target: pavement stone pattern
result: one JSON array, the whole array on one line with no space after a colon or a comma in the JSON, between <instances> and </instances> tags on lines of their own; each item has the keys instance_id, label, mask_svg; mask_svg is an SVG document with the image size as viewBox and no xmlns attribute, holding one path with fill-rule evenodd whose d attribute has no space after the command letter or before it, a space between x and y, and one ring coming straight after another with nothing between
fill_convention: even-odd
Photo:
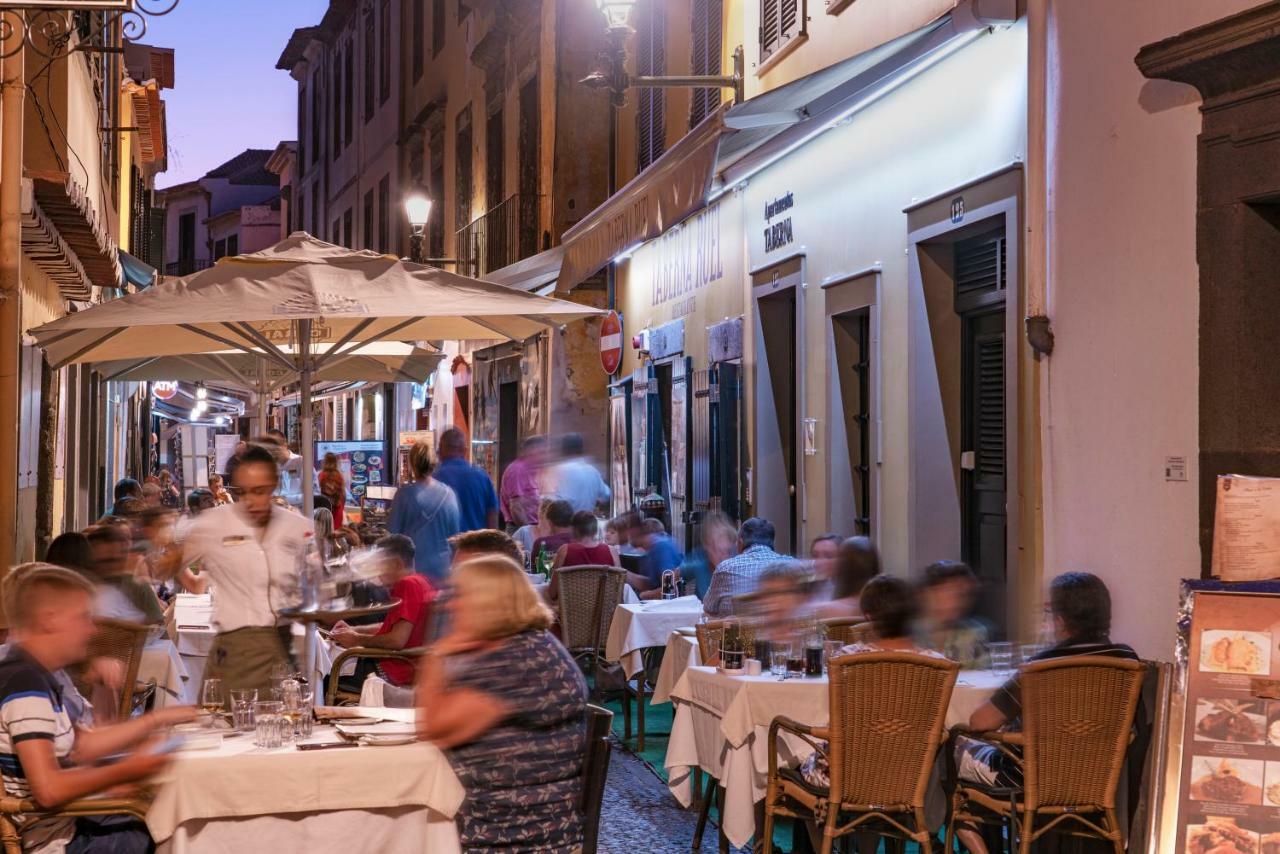
<instances>
[{"instance_id":1,"label":"pavement stone pattern","mask_svg":"<svg viewBox=\"0 0 1280 854\"><path fill-rule=\"evenodd\" d=\"M601 854L626 854L690 852L698 812L682 809L668 790L664 782L642 761L615 739L603 802L598 849ZM715 825L709 822L704 835L701 851L713 854L717 851L717 834ZM745 849L730 848L736 853Z\"/></svg>"}]
</instances>

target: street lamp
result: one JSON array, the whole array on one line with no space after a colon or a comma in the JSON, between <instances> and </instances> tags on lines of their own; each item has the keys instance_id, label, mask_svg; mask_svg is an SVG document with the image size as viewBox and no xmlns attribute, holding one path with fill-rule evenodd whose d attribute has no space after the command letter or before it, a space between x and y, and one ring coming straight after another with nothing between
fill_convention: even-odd
<instances>
[{"instance_id":1,"label":"street lamp","mask_svg":"<svg viewBox=\"0 0 1280 854\"><path fill-rule=\"evenodd\" d=\"M404 201L404 206L411 230L410 257L416 263L424 263L423 244L425 229L429 219L433 201L422 192L413 192Z\"/></svg>"},{"instance_id":2,"label":"street lamp","mask_svg":"<svg viewBox=\"0 0 1280 854\"><path fill-rule=\"evenodd\" d=\"M596 4L599 10L605 15L610 31L620 30L630 32L628 21L631 11L635 4L635 0L596 0Z\"/></svg>"}]
</instances>

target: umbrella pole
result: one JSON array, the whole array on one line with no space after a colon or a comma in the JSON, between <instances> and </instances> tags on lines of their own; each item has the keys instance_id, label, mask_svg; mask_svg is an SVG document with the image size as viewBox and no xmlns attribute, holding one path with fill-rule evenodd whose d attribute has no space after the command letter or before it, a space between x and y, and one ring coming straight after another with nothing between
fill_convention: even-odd
<instances>
[{"instance_id":1,"label":"umbrella pole","mask_svg":"<svg viewBox=\"0 0 1280 854\"><path fill-rule=\"evenodd\" d=\"M268 428L269 413L268 392L267 357L263 356L258 359L258 377L259 381L257 390L258 404L258 426L257 435L265 435Z\"/></svg>"},{"instance_id":2,"label":"umbrella pole","mask_svg":"<svg viewBox=\"0 0 1280 854\"><path fill-rule=\"evenodd\" d=\"M297 347L300 371L300 397L302 478L303 514L309 520L313 516L314 500L313 488L314 450L311 388L312 374L311 347L311 319L298 320L297 333ZM318 648L317 623L307 621L304 625L305 631L305 672L309 681L314 685ZM317 555L324 555L324 544L317 543Z\"/></svg>"}]
</instances>

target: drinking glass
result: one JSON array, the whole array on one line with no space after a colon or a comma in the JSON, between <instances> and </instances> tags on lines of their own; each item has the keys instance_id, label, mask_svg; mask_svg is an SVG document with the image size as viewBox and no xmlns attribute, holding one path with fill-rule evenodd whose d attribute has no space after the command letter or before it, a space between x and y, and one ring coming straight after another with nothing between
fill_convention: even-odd
<instances>
[{"instance_id":1,"label":"drinking glass","mask_svg":"<svg viewBox=\"0 0 1280 854\"><path fill-rule=\"evenodd\" d=\"M285 723L285 731L281 737L285 742L310 737L312 730L312 704L313 696L311 690L305 686L300 686L295 689L287 691L283 703L283 716Z\"/></svg>"},{"instance_id":2,"label":"drinking glass","mask_svg":"<svg viewBox=\"0 0 1280 854\"><path fill-rule=\"evenodd\" d=\"M1019 649L1019 661L1020 665L1025 665L1033 662L1035 658L1042 650L1041 645L1034 643L1027 643L1021 645Z\"/></svg>"},{"instance_id":3,"label":"drinking glass","mask_svg":"<svg viewBox=\"0 0 1280 854\"><path fill-rule=\"evenodd\" d=\"M830 660L838 656L840 651L844 645L840 640L828 640L824 642L824 671L829 669Z\"/></svg>"},{"instance_id":4,"label":"drinking glass","mask_svg":"<svg viewBox=\"0 0 1280 854\"><path fill-rule=\"evenodd\" d=\"M257 689L232 689L230 693L234 728L241 732L246 732L254 728L254 705L257 701Z\"/></svg>"},{"instance_id":5,"label":"drinking glass","mask_svg":"<svg viewBox=\"0 0 1280 854\"><path fill-rule=\"evenodd\" d=\"M992 669L998 673L1010 673L1013 668L1013 644L1009 642L992 642L989 647Z\"/></svg>"},{"instance_id":6,"label":"drinking glass","mask_svg":"<svg viewBox=\"0 0 1280 854\"><path fill-rule=\"evenodd\" d=\"M201 696L201 708L210 715L210 726L213 726L217 716L225 706L226 698L225 691L222 680L217 678L204 679Z\"/></svg>"},{"instance_id":7,"label":"drinking glass","mask_svg":"<svg viewBox=\"0 0 1280 854\"><path fill-rule=\"evenodd\" d=\"M254 742L256 746L269 749L282 747L283 703L279 701L259 701L254 704L255 732Z\"/></svg>"},{"instance_id":8,"label":"drinking glass","mask_svg":"<svg viewBox=\"0 0 1280 854\"><path fill-rule=\"evenodd\" d=\"M779 682L785 680L787 675L787 668L788 648L786 644L782 643L776 643L772 645L770 657L770 673L778 678Z\"/></svg>"},{"instance_id":9,"label":"drinking glass","mask_svg":"<svg viewBox=\"0 0 1280 854\"><path fill-rule=\"evenodd\" d=\"M708 653L709 659L703 664L712 665L720 664L720 655L721 637L717 634L712 632L707 639Z\"/></svg>"}]
</instances>

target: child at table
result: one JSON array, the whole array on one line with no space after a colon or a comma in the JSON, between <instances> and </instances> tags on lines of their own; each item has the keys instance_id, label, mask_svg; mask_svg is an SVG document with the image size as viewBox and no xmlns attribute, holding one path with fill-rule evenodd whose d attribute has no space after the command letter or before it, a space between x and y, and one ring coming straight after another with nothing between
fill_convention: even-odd
<instances>
[{"instance_id":1,"label":"child at table","mask_svg":"<svg viewBox=\"0 0 1280 854\"><path fill-rule=\"evenodd\" d=\"M146 741L158 729L195 718L193 708L172 707L111 726L90 729L74 724L55 673L87 658L89 642L96 630L93 620L94 586L75 571L36 562L15 568L5 580L3 602L12 633L10 650L0 662L0 758L0 775L6 795L33 800L40 809L53 809L68 802L148 778L168 762L167 756L153 752L154 744ZM98 850L142 852L152 850L151 838L142 823L121 816L18 818L26 851L64 850L70 854ZM93 762L135 748L112 764L94 767Z\"/></svg>"}]
</instances>

